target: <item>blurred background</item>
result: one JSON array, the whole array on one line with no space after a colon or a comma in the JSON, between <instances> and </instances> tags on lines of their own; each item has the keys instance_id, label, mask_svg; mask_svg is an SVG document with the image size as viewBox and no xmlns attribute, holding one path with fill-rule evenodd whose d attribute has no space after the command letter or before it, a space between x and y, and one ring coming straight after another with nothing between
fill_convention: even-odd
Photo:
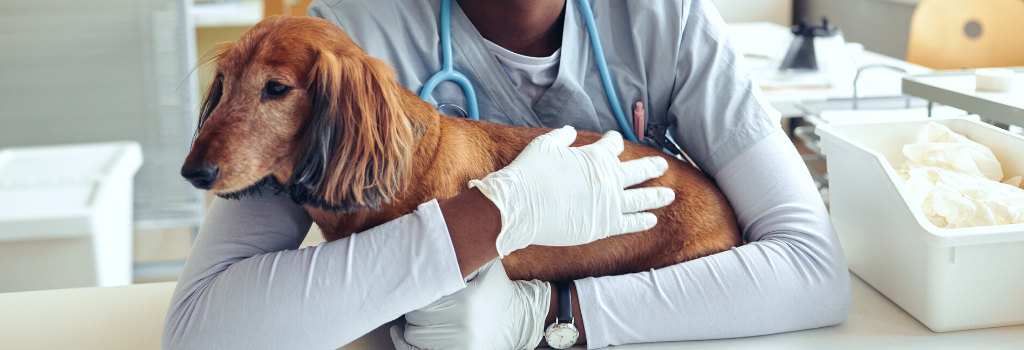
<instances>
[{"instance_id":1,"label":"blurred background","mask_svg":"<svg viewBox=\"0 0 1024 350\"><path fill-rule=\"evenodd\" d=\"M272 15L304 15L309 0L0 0L0 150L0 292L168 281L176 281L211 197L191 187L178 175L195 129L198 98L210 80L210 70L197 66L197 60L218 43L234 41L259 20ZM807 101L849 105L852 85L881 106L920 107L928 101L903 95L899 87L902 73L883 70L865 71L865 83L852 82L861 67L880 62L915 74L940 69L1024 65L1021 61L965 64L908 60L918 0L712 0L730 26L737 49L747 58L766 94L783 116L783 123L806 157L827 201L827 180L823 157L817 156L813 140L797 138L796 129L825 109ZM841 31L840 62L828 63L832 71L819 86L776 84L762 69L776 70L794 37L789 27L803 19L816 26L824 16ZM939 21L969 46L1011 30L989 30L988 23L1002 23L997 11L983 12L969 20ZM320 238L314 231L305 244L316 244ZM836 54L818 52L819 60Z\"/></svg>"}]
</instances>

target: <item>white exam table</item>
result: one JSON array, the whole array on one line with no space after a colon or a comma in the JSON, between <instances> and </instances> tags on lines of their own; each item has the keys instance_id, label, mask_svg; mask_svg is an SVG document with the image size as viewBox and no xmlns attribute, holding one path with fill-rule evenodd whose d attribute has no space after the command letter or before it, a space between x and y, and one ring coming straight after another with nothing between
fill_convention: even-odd
<instances>
[{"instance_id":1,"label":"white exam table","mask_svg":"<svg viewBox=\"0 0 1024 350\"><path fill-rule=\"evenodd\" d=\"M170 282L116 287L87 288L0 294L0 348L7 349L159 349L162 323L175 284ZM615 350L721 349L948 349L984 348L989 349L1024 349L1024 325L945 333L933 333L857 277L851 274L853 297L852 311L842 325L819 329L757 337L707 341L629 345L609 348ZM374 350L391 347L386 325L342 349L347 350Z\"/></svg>"}]
</instances>

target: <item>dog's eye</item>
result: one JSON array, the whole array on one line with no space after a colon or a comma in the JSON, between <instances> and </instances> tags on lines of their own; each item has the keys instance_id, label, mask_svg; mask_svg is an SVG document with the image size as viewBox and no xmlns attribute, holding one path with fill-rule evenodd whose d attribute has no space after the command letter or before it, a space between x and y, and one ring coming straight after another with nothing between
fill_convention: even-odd
<instances>
[{"instance_id":1,"label":"dog's eye","mask_svg":"<svg viewBox=\"0 0 1024 350\"><path fill-rule=\"evenodd\" d=\"M272 81L266 83L263 94L263 99L272 99L282 97L290 91L291 87Z\"/></svg>"}]
</instances>

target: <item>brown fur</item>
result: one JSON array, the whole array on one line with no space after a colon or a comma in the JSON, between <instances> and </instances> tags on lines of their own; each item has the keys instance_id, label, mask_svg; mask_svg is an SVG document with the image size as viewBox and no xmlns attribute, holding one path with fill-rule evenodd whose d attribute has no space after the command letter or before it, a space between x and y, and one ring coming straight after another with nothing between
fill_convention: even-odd
<instances>
[{"instance_id":1,"label":"brown fur","mask_svg":"<svg viewBox=\"0 0 1024 350\"><path fill-rule=\"evenodd\" d=\"M325 20L299 17L272 17L259 23L234 44L216 53L217 73L224 81L215 80L204 104L201 126L185 165L193 166L208 165L220 167L220 174L211 190L222 196L243 191L268 176L280 183L309 213L329 241L340 239L412 212L422 202L447 199L465 190L468 180L480 178L509 164L529 141L551 129L515 127L443 116L395 81L392 69L382 62L365 54L341 29ZM691 166L654 149L627 142L622 161L656 155L667 159L670 167L666 175L637 186L664 186L676 190L676 200L667 207L650 211L659 217L659 225L652 230L613 237L582 246L561 248L532 246L507 256L503 262L511 279L567 280L591 276L615 275L663 267L730 249L741 243L734 215L726 199L710 180ZM264 87L271 80L293 88L286 96L274 99L261 98ZM323 169L321 180L301 185L289 181L299 177L310 169ZM596 133L580 132L574 146L589 144L601 137ZM315 166L320 156L326 163L308 168L309 159ZM327 154L316 151L328 147Z\"/></svg>"}]
</instances>

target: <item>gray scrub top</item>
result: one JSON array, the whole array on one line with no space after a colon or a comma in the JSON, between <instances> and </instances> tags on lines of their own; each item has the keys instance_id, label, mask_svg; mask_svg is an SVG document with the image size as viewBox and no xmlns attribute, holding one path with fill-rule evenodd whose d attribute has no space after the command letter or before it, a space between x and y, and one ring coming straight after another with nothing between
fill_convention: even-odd
<instances>
[{"instance_id":1,"label":"gray scrub top","mask_svg":"<svg viewBox=\"0 0 1024 350\"><path fill-rule=\"evenodd\" d=\"M638 100L644 104L647 122L671 126L672 136L705 173L712 176L739 154L778 128L778 123L728 40L727 28L711 3L699 0L645 1L593 0L592 8L611 77L615 84L624 114L631 121L633 107ZM468 77L476 90L482 120L512 125L536 127L556 127L571 125L578 129L600 132L611 130L622 131L616 121L599 74L589 34L577 1L566 0L561 58L555 82L532 108L518 93L479 33L454 0L451 9L451 26L454 67ZM306 11L309 16L324 18L337 24L370 55L384 61L395 68L400 83L417 94L423 85L442 66L439 31L440 0L314 0ZM434 90L429 103L454 103L465 108L465 96L459 84L445 81ZM642 144L657 147L649 137Z\"/></svg>"}]
</instances>

